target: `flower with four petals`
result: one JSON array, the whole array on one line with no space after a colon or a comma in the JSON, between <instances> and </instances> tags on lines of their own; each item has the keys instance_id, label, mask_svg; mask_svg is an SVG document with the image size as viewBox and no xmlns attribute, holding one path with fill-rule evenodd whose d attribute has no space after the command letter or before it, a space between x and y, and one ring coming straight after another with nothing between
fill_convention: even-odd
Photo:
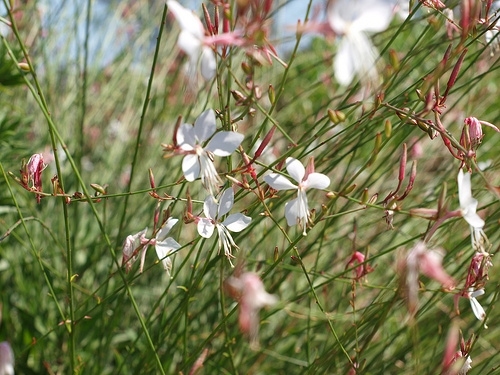
<instances>
[{"instance_id":1,"label":"flower with four petals","mask_svg":"<svg viewBox=\"0 0 500 375\"><path fill-rule=\"evenodd\" d=\"M298 197L285 204L285 216L289 226L298 225L303 226L303 234L306 235L306 228L310 215L306 193L306 190L310 188L323 189L327 188L330 184L330 180L326 175L312 171L314 168L312 163L310 163L311 167L308 166L308 170L303 166L301 162L296 159L290 157L286 159L286 169L291 178L297 182L297 186L283 175L276 173L272 173L264 177L265 182L269 184L274 190L297 190Z\"/></svg>"}]
</instances>

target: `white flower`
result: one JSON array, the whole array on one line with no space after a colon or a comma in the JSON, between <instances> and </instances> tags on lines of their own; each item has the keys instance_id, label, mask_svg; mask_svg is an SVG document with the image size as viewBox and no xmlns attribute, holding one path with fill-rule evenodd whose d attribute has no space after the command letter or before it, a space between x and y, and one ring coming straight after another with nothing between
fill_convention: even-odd
<instances>
[{"instance_id":1,"label":"white flower","mask_svg":"<svg viewBox=\"0 0 500 375\"><path fill-rule=\"evenodd\" d=\"M0 375L14 375L14 355L10 345L8 342L0 342Z\"/></svg>"},{"instance_id":2,"label":"white flower","mask_svg":"<svg viewBox=\"0 0 500 375\"><path fill-rule=\"evenodd\" d=\"M457 179L459 196L460 208L463 217L469 224L472 228L477 229L482 229L485 223L481 218L476 212L478 201L472 197L471 188L471 173L465 173L460 169Z\"/></svg>"},{"instance_id":3,"label":"white flower","mask_svg":"<svg viewBox=\"0 0 500 375\"><path fill-rule=\"evenodd\" d=\"M286 159L286 167L288 174L299 184L295 185L282 175L277 173L271 173L263 178L273 189L280 190L297 190L298 197L285 204L285 215L288 225L291 226L298 224L303 226L303 234L306 235L306 226L310 216L306 191L308 188L324 189L330 185L330 180L326 175L313 172L306 175L306 171L301 162L296 159L290 157Z\"/></svg>"},{"instance_id":4,"label":"white flower","mask_svg":"<svg viewBox=\"0 0 500 375\"><path fill-rule=\"evenodd\" d=\"M470 290L469 288L469 298L472 310L477 319L483 321L486 315L484 308L481 305L477 300L476 297L477 297L484 294L485 293L484 289L480 289L473 291L475 290L471 288Z\"/></svg>"},{"instance_id":5,"label":"white flower","mask_svg":"<svg viewBox=\"0 0 500 375\"><path fill-rule=\"evenodd\" d=\"M379 54L368 38L365 32L381 32L387 28L393 16L394 5L382 0L337 0L332 2L328 8L327 16L329 24L336 34L342 35L342 39L334 60L334 71L337 81L342 85L346 86L350 84L355 74L368 81L376 83L378 78L376 63Z\"/></svg>"},{"instance_id":6,"label":"white flower","mask_svg":"<svg viewBox=\"0 0 500 375\"><path fill-rule=\"evenodd\" d=\"M213 161L213 155L224 157L230 155L241 143L244 138L242 134L230 131L223 131L213 135L216 130L216 119L214 111L210 109L203 112L196 120L194 126L185 123L180 126L176 134L176 138L181 152L187 154L184 158L182 164L182 170L187 181L193 181L201 175L201 179L203 184L212 196L218 191L221 180L215 168ZM212 137L204 149L203 144L211 137Z\"/></svg>"},{"instance_id":7,"label":"white flower","mask_svg":"<svg viewBox=\"0 0 500 375\"><path fill-rule=\"evenodd\" d=\"M177 44L180 49L186 53L189 58L189 71L194 72L200 60L200 65L201 73L204 79L209 80L214 77L216 70L216 62L213 50L205 44L205 31L201 20L190 10L183 7L176 1L172 0L166 1L168 8L174 15L181 29Z\"/></svg>"},{"instance_id":8,"label":"white flower","mask_svg":"<svg viewBox=\"0 0 500 375\"><path fill-rule=\"evenodd\" d=\"M470 357L471 356L467 356L464 362L457 375L466 375L468 371L472 368L471 363L472 365L472 361Z\"/></svg>"},{"instance_id":9,"label":"white flower","mask_svg":"<svg viewBox=\"0 0 500 375\"><path fill-rule=\"evenodd\" d=\"M252 219L240 213L228 215L226 219L221 222L220 218L228 213L231 209L234 203L234 193L231 187L223 192L218 204L212 194L205 199L203 209L205 218L198 218L197 227L198 232L202 237L207 238L211 237L216 228L218 232L219 250L223 247L225 255L231 263L231 258L234 258L231 251L231 247L238 248L229 232L239 232L245 229L250 223Z\"/></svg>"},{"instance_id":10,"label":"white flower","mask_svg":"<svg viewBox=\"0 0 500 375\"><path fill-rule=\"evenodd\" d=\"M158 257L162 262L164 268L167 272L169 276L172 268L172 264L171 260L169 256L172 251L179 249L181 245L171 238L167 236L170 231L174 225L178 222L179 219L169 218L160 229L157 233L155 239L155 247Z\"/></svg>"}]
</instances>

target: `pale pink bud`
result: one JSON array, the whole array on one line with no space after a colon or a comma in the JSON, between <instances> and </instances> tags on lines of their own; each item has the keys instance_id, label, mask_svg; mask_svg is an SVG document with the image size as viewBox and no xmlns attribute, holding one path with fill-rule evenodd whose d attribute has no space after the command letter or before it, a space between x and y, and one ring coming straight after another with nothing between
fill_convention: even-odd
<instances>
[{"instance_id":1,"label":"pale pink bud","mask_svg":"<svg viewBox=\"0 0 500 375\"><path fill-rule=\"evenodd\" d=\"M14 375L14 355L10 345L8 342L0 342L0 375Z\"/></svg>"}]
</instances>

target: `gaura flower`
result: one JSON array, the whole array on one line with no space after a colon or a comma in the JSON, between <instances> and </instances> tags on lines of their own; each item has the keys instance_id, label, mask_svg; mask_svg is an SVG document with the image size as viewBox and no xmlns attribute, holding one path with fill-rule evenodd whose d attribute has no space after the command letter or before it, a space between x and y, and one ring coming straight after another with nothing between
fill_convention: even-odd
<instances>
[{"instance_id":1,"label":"gaura flower","mask_svg":"<svg viewBox=\"0 0 500 375\"><path fill-rule=\"evenodd\" d=\"M176 1L172 0L168 0L166 3L169 9L173 14L179 24L181 31L177 43L178 47L189 57L189 73L195 72L199 61L200 63L200 70L202 75L205 80L209 80L214 77L216 70L216 60L213 50L206 44L205 30L201 20L190 10L183 7Z\"/></svg>"},{"instance_id":2,"label":"gaura flower","mask_svg":"<svg viewBox=\"0 0 500 375\"><path fill-rule=\"evenodd\" d=\"M341 85L346 86L350 84L356 74L360 77L370 82L377 83L378 75L376 67L376 61L379 55L377 50L372 44L366 34L368 32L381 32L387 28L393 16L394 5L382 0L336 0L331 3L327 10L327 19L330 26L336 34L342 36L334 61L334 71L336 79Z\"/></svg>"},{"instance_id":3,"label":"gaura flower","mask_svg":"<svg viewBox=\"0 0 500 375\"><path fill-rule=\"evenodd\" d=\"M14 375L14 355L11 347L8 342L0 342L0 375Z\"/></svg>"},{"instance_id":4,"label":"gaura flower","mask_svg":"<svg viewBox=\"0 0 500 375\"><path fill-rule=\"evenodd\" d=\"M307 172L301 162L296 159L290 157L286 159L286 169L291 178L299 184L296 185L282 175L277 173L272 173L264 177L265 182L269 184L274 190L297 190L298 197L285 204L285 215L288 225L291 226L299 224L303 226L303 234L306 235L306 228L310 215L306 193L306 190L310 188L324 189L330 185L330 179L324 174L314 172L314 167L313 162L309 163Z\"/></svg>"},{"instance_id":5,"label":"gaura flower","mask_svg":"<svg viewBox=\"0 0 500 375\"><path fill-rule=\"evenodd\" d=\"M145 236L147 229L146 227L145 229L133 235L127 236L124 242L122 249L122 267L124 266L126 272L129 272L133 264L137 259L137 255L141 247L143 247L149 240ZM142 271L142 261L141 259L141 273Z\"/></svg>"},{"instance_id":6,"label":"gaura flower","mask_svg":"<svg viewBox=\"0 0 500 375\"><path fill-rule=\"evenodd\" d=\"M455 281L447 274L442 265L443 253L442 249L436 249L430 250L424 242L419 241L409 252L405 259L399 266L400 272L404 274L404 278L409 314L413 317L417 311L419 283L419 274L421 273L439 282L445 289L452 289L455 285Z\"/></svg>"},{"instance_id":7,"label":"gaura flower","mask_svg":"<svg viewBox=\"0 0 500 375\"><path fill-rule=\"evenodd\" d=\"M275 304L277 301L277 297L266 292L262 281L257 274L250 272L246 272L237 277L233 276L226 279L226 285L230 291L233 297L239 301L239 311L238 320L241 331L249 335L252 345L257 345L257 341L259 326L259 312L261 308Z\"/></svg>"},{"instance_id":8,"label":"gaura flower","mask_svg":"<svg viewBox=\"0 0 500 375\"><path fill-rule=\"evenodd\" d=\"M252 219L240 213L232 214L228 215L224 221L219 220L230 211L234 203L234 193L231 187L223 192L218 203L212 195L208 196L205 200L203 210L205 218L197 217L197 228L199 235L205 238L210 238L216 228L218 233L219 251L223 247L225 255L233 266L230 258L234 258L231 251L231 247L238 248L229 232L240 232L246 228L250 223Z\"/></svg>"},{"instance_id":9,"label":"gaura flower","mask_svg":"<svg viewBox=\"0 0 500 375\"><path fill-rule=\"evenodd\" d=\"M172 228L179 220L170 217L164 224L157 233L154 242L155 247L158 258L162 263L164 268L167 272L169 276L172 268L172 262L169 256L171 252L177 250L182 246L170 237L166 237Z\"/></svg>"},{"instance_id":10,"label":"gaura flower","mask_svg":"<svg viewBox=\"0 0 500 375\"><path fill-rule=\"evenodd\" d=\"M215 168L213 161L213 156L215 155L223 157L231 155L241 143L245 136L237 132L227 131L222 131L215 134L216 130L216 120L214 111L210 109L203 112L196 120L194 126L184 123L177 129L176 138L180 152L186 154L182 163L182 170L187 181L193 181L201 175L201 179L203 184L212 196L219 190L219 186L222 182ZM203 145L209 138L210 140L204 148Z\"/></svg>"}]
</instances>

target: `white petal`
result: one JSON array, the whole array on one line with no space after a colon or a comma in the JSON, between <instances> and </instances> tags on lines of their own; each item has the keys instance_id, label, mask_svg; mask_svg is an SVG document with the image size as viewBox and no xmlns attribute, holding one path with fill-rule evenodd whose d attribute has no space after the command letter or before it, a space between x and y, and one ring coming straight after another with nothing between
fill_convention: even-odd
<instances>
[{"instance_id":1,"label":"white petal","mask_svg":"<svg viewBox=\"0 0 500 375\"><path fill-rule=\"evenodd\" d=\"M471 307L473 311L474 314L478 320L484 320L484 319L486 315L485 311L476 298L472 297L471 296L470 301Z\"/></svg>"},{"instance_id":2,"label":"white petal","mask_svg":"<svg viewBox=\"0 0 500 375\"><path fill-rule=\"evenodd\" d=\"M223 225L229 230L232 232L239 232L245 229L250 223L252 219L251 218L240 213L235 213L237 214L232 214L227 217L222 224Z\"/></svg>"},{"instance_id":3,"label":"white petal","mask_svg":"<svg viewBox=\"0 0 500 375\"><path fill-rule=\"evenodd\" d=\"M184 30L192 34L201 40L204 36L204 28L198 16L197 16L190 10L183 7L176 1L172 0L168 0L167 3L168 8L174 15L182 30Z\"/></svg>"},{"instance_id":4,"label":"white petal","mask_svg":"<svg viewBox=\"0 0 500 375\"><path fill-rule=\"evenodd\" d=\"M484 227L485 223L483 219L476 213L477 202L478 201L474 199L475 203L473 206L469 206L467 211L463 214L463 218L467 221L467 223L475 229L480 229Z\"/></svg>"},{"instance_id":5,"label":"white petal","mask_svg":"<svg viewBox=\"0 0 500 375\"><path fill-rule=\"evenodd\" d=\"M217 217L221 217L228 213L231 209L234 203L234 193L232 188L227 188L229 189L224 190L219 200L218 213Z\"/></svg>"},{"instance_id":6,"label":"white petal","mask_svg":"<svg viewBox=\"0 0 500 375\"><path fill-rule=\"evenodd\" d=\"M178 221L178 219L170 218L168 218L168 219L157 233L156 238L157 242L159 241L163 241L166 237L172 228Z\"/></svg>"},{"instance_id":7,"label":"white petal","mask_svg":"<svg viewBox=\"0 0 500 375\"><path fill-rule=\"evenodd\" d=\"M273 189L278 190L282 190L297 189L297 186L290 182L287 178L282 175L276 173L272 173L264 177L265 182L273 188Z\"/></svg>"},{"instance_id":8,"label":"white petal","mask_svg":"<svg viewBox=\"0 0 500 375\"><path fill-rule=\"evenodd\" d=\"M353 48L349 43L349 41L344 37L341 41L338 49L334 59L334 74L336 79L341 85L345 86L349 85L352 81L354 77L355 71L355 60Z\"/></svg>"},{"instance_id":9,"label":"white petal","mask_svg":"<svg viewBox=\"0 0 500 375\"><path fill-rule=\"evenodd\" d=\"M307 179L304 183L304 185L308 188L323 189L327 188L330 184L330 178L325 175L321 173L313 173L309 174Z\"/></svg>"},{"instance_id":10,"label":"white petal","mask_svg":"<svg viewBox=\"0 0 500 375\"><path fill-rule=\"evenodd\" d=\"M206 147L206 150L213 152L215 155L223 157L231 155L241 143L244 139L244 135L236 132L228 131L224 131L216 134L210 141Z\"/></svg>"},{"instance_id":11,"label":"white petal","mask_svg":"<svg viewBox=\"0 0 500 375\"><path fill-rule=\"evenodd\" d=\"M213 78L216 73L217 65L213 50L211 48L204 46L201 53L201 68L200 66L202 76L205 80L209 80Z\"/></svg>"},{"instance_id":12,"label":"white petal","mask_svg":"<svg viewBox=\"0 0 500 375\"><path fill-rule=\"evenodd\" d=\"M472 197L471 188L471 174L469 173L464 174L463 170L460 168L457 178L458 188L460 207L465 208L469 202Z\"/></svg>"},{"instance_id":13,"label":"white petal","mask_svg":"<svg viewBox=\"0 0 500 375\"><path fill-rule=\"evenodd\" d=\"M192 151L196 145L196 140L195 136L194 127L189 124L184 123L179 126L176 134L177 142L180 148L185 151Z\"/></svg>"},{"instance_id":14,"label":"white petal","mask_svg":"<svg viewBox=\"0 0 500 375\"><path fill-rule=\"evenodd\" d=\"M182 246L176 242L176 241L169 237L163 241L157 242L155 247L158 258L162 261L164 269L170 273L172 265L171 261L168 257L172 252L173 250L177 250Z\"/></svg>"},{"instance_id":15,"label":"white petal","mask_svg":"<svg viewBox=\"0 0 500 375\"><path fill-rule=\"evenodd\" d=\"M188 56L192 63L196 65L200 56L201 52L201 41L190 33L186 31L181 31L178 38L177 43L178 47Z\"/></svg>"},{"instance_id":16,"label":"white petal","mask_svg":"<svg viewBox=\"0 0 500 375\"><path fill-rule=\"evenodd\" d=\"M285 217L289 226L293 226L298 224L301 218L300 215L298 198L296 198L285 204Z\"/></svg>"},{"instance_id":17,"label":"white petal","mask_svg":"<svg viewBox=\"0 0 500 375\"><path fill-rule=\"evenodd\" d=\"M196 120L194 126L195 135L198 141L201 143L207 140L215 133L216 129L216 120L215 113L212 109L208 109L203 112Z\"/></svg>"},{"instance_id":18,"label":"white petal","mask_svg":"<svg viewBox=\"0 0 500 375\"><path fill-rule=\"evenodd\" d=\"M197 224L197 228L199 235L205 238L210 238L214 232L215 226L210 219L204 218L200 218Z\"/></svg>"},{"instance_id":19,"label":"white petal","mask_svg":"<svg viewBox=\"0 0 500 375\"><path fill-rule=\"evenodd\" d=\"M204 203L203 209L205 216L209 219L215 220L217 217L218 209L218 205L213 196L211 195L210 195L205 198Z\"/></svg>"},{"instance_id":20,"label":"white petal","mask_svg":"<svg viewBox=\"0 0 500 375\"><path fill-rule=\"evenodd\" d=\"M385 30L388 26L392 18L394 5L383 0L336 0L331 3L327 10L327 20L334 31L338 34L348 33L350 30L359 31L366 31L377 32Z\"/></svg>"},{"instance_id":21,"label":"white petal","mask_svg":"<svg viewBox=\"0 0 500 375\"><path fill-rule=\"evenodd\" d=\"M299 183L303 180L305 173L305 169L302 163L296 159L290 157L286 159L286 167L287 171L292 178Z\"/></svg>"},{"instance_id":22,"label":"white petal","mask_svg":"<svg viewBox=\"0 0 500 375\"><path fill-rule=\"evenodd\" d=\"M182 167L183 173L186 179L186 180L191 182L198 178L200 173L200 167L199 163L198 156L194 154L190 154L185 156L182 163Z\"/></svg>"}]
</instances>

